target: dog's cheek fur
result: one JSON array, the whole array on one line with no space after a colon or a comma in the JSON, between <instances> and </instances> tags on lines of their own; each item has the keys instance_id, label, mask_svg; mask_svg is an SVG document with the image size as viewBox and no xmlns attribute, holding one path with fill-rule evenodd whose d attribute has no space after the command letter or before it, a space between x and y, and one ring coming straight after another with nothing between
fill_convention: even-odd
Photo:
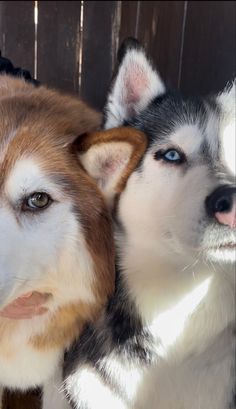
<instances>
[{"instance_id":1,"label":"dog's cheek fur","mask_svg":"<svg viewBox=\"0 0 236 409\"><path fill-rule=\"evenodd\" d=\"M0 237L5 247L0 249L0 264L5 262L5 256L7 251L7 262L12 268L11 295L19 296L29 291L47 292L52 294L47 305L50 313L30 320L14 321L0 319L0 364L3 369L0 374L0 382L11 387L26 388L40 384L50 377L58 366L64 349L80 332L86 322L95 319L113 290L114 282L114 255L113 238L109 212L106 207L102 196L95 184L82 168L72 148L73 141L86 131L92 131L98 128L100 121L100 116L75 98L67 97L41 87L36 90L23 82L5 77L0 79L0 123L0 192L1 200L0 219L4 221L5 234L0 230ZM20 203L22 196L47 189L55 200L49 208L37 214L22 213ZM20 161L22 166L19 172L13 173ZM31 367L25 367L25 361L30 362ZM13 176L12 183L6 183ZM40 170L35 173L35 166ZM17 366L19 373L14 370Z\"/></svg>"},{"instance_id":2,"label":"dog's cheek fur","mask_svg":"<svg viewBox=\"0 0 236 409\"><path fill-rule=\"evenodd\" d=\"M219 105L222 112L219 131L220 135L220 139L222 147L221 152L221 162L230 172L233 177L233 182L235 182L236 164L235 160L236 142L236 137L235 133L236 125L235 123L236 119L236 111L235 107L236 91L236 80L234 80L234 83L229 87L220 95L218 96L217 101Z\"/></svg>"},{"instance_id":3,"label":"dog's cheek fur","mask_svg":"<svg viewBox=\"0 0 236 409\"><path fill-rule=\"evenodd\" d=\"M72 270L75 275L70 277L69 271L66 278L66 262L60 261L65 268L64 275L64 279L71 280L71 284L79 296L81 301L69 303L61 307L56 311L44 333L32 339L33 345L38 348L46 348L58 345L65 345L78 335L86 322L96 319L108 296L112 294L114 285L114 247L112 238L111 223L109 215L101 195L95 185L83 171L77 169L79 175L79 184L76 178L68 185L68 193L71 197L71 201L73 204L73 212L76 219L81 226L82 237L77 237L77 244L80 256L75 257L75 262L78 261L78 266L72 266ZM84 266L80 263L83 255L88 253L84 261ZM78 187L73 184L78 183Z\"/></svg>"},{"instance_id":4,"label":"dog's cheek fur","mask_svg":"<svg viewBox=\"0 0 236 409\"><path fill-rule=\"evenodd\" d=\"M201 171L194 169L184 176L180 169L171 169L154 161L153 157L149 152L146 156L140 169L132 174L128 182L126 190L121 196L118 217L121 222L126 228L128 237L129 230L132 237L138 238L142 231L142 239L147 246L149 242L152 249L156 246L156 239L157 235L163 238L155 252L157 254L163 252L169 258L170 247L177 252L172 256L176 261L176 255L179 251L181 242L188 246L198 243L200 235L200 228L198 221L201 219L204 212L202 205L202 198L206 196L207 188L201 184L202 179L206 177L207 169L203 166ZM194 201L195 192L202 192ZM179 243L175 249L174 236ZM185 224L180 222L184 216ZM186 189L188 189L188 195L186 195ZM197 226L199 231L195 231Z\"/></svg>"}]
</instances>

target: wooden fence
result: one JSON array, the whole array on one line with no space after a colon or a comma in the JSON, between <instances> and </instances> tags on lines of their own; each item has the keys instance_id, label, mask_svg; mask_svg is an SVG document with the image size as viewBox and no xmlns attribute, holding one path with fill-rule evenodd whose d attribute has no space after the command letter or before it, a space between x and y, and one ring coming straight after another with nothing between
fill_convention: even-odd
<instances>
[{"instance_id":1,"label":"wooden fence","mask_svg":"<svg viewBox=\"0 0 236 409\"><path fill-rule=\"evenodd\" d=\"M75 92L96 108L102 108L114 65L119 44L126 36L135 36L144 44L153 59L161 74L168 84L181 89L185 93L204 93L221 90L235 75L235 1L229 1L0 1L0 47L3 55L11 59L15 65L28 69L44 83L71 92Z\"/></svg>"}]
</instances>

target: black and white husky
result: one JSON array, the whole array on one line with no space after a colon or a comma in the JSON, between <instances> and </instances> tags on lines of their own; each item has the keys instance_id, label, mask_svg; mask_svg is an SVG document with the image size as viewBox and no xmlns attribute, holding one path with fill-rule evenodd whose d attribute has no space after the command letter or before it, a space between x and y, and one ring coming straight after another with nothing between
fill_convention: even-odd
<instances>
[{"instance_id":1,"label":"black and white husky","mask_svg":"<svg viewBox=\"0 0 236 409\"><path fill-rule=\"evenodd\" d=\"M129 125L142 131L148 136L148 146L142 159L129 178L122 192L115 197L115 186L123 166L129 159L132 150L128 140L115 146L114 142L92 143L81 156L84 167L98 182L113 209L118 258L116 292L97 324L88 325L79 341L75 343L65 357L65 389L73 407L77 409L226 409L235 408L235 263L236 241L235 134L235 83L216 96L202 99L186 99L175 93L167 92L164 84L139 45L130 39L121 49L119 66L109 94L105 116L105 128Z\"/></svg>"}]
</instances>

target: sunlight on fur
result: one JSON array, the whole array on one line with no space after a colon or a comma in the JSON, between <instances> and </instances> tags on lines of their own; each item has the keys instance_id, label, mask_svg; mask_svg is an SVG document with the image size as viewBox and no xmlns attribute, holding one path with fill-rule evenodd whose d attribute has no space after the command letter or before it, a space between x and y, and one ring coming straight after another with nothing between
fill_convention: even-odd
<instances>
[{"instance_id":1,"label":"sunlight on fur","mask_svg":"<svg viewBox=\"0 0 236 409\"><path fill-rule=\"evenodd\" d=\"M235 152L236 152L235 128L235 123L231 123L226 126L225 132L224 130L223 145L223 151L225 159L227 162L229 168L232 173L235 174L236 164Z\"/></svg>"},{"instance_id":2,"label":"sunlight on fur","mask_svg":"<svg viewBox=\"0 0 236 409\"><path fill-rule=\"evenodd\" d=\"M96 372L89 368L85 368L81 370L80 377L80 381L77 383L78 378L73 386L73 376L71 377L72 379L71 383L68 389L74 388L74 394L81 393L80 398L81 400L88 399L89 405L90 406L94 407L98 406L103 401L103 409L125 409L126 407L121 400L117 400L117 399L106 385L101 382L99 377L97 376ZM82 390L78 389L80 384L86 386Z\"/></svg>"},{"instance_id":3,"label":"sunlight on fur","mask_svg":"<svg viewBox=\"0 0 236 409\"><path fill-rule=\"evenodd\" d=\"M212 279L212 277L209 277L205 280L178 303L174 307L169 309L163 313L158 316L154 321L152 325L153 334L154 332L160 337L162 345L159 347L158 352L161 356L165 356L168 351L168 347L171 347L179 337L180 337L184 330L186 322L189 316L194 313L194 312L208 292Z\"/></svg>"}]
</instances>

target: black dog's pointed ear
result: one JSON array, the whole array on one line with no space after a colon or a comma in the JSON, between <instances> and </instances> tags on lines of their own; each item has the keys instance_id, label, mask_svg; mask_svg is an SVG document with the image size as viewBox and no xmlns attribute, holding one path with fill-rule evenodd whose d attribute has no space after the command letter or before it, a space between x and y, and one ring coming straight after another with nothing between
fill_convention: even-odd
<instances>
[{"instance_id":1,"label":"black dog's pointed ear","mask_svg":"<svg viewBox=\"0 0 236 409\"><path fill-rule=\"evenodd\" d=\"M112 82L105 110L104 128L110 128L122 125L124 122L129 120L147 107L152 100L165 92L165 88L164 84L156 70L152 66L141 44L136 39L128 38L122 44L118 52L118 66Z\"/></svg>"}]
</instances>

